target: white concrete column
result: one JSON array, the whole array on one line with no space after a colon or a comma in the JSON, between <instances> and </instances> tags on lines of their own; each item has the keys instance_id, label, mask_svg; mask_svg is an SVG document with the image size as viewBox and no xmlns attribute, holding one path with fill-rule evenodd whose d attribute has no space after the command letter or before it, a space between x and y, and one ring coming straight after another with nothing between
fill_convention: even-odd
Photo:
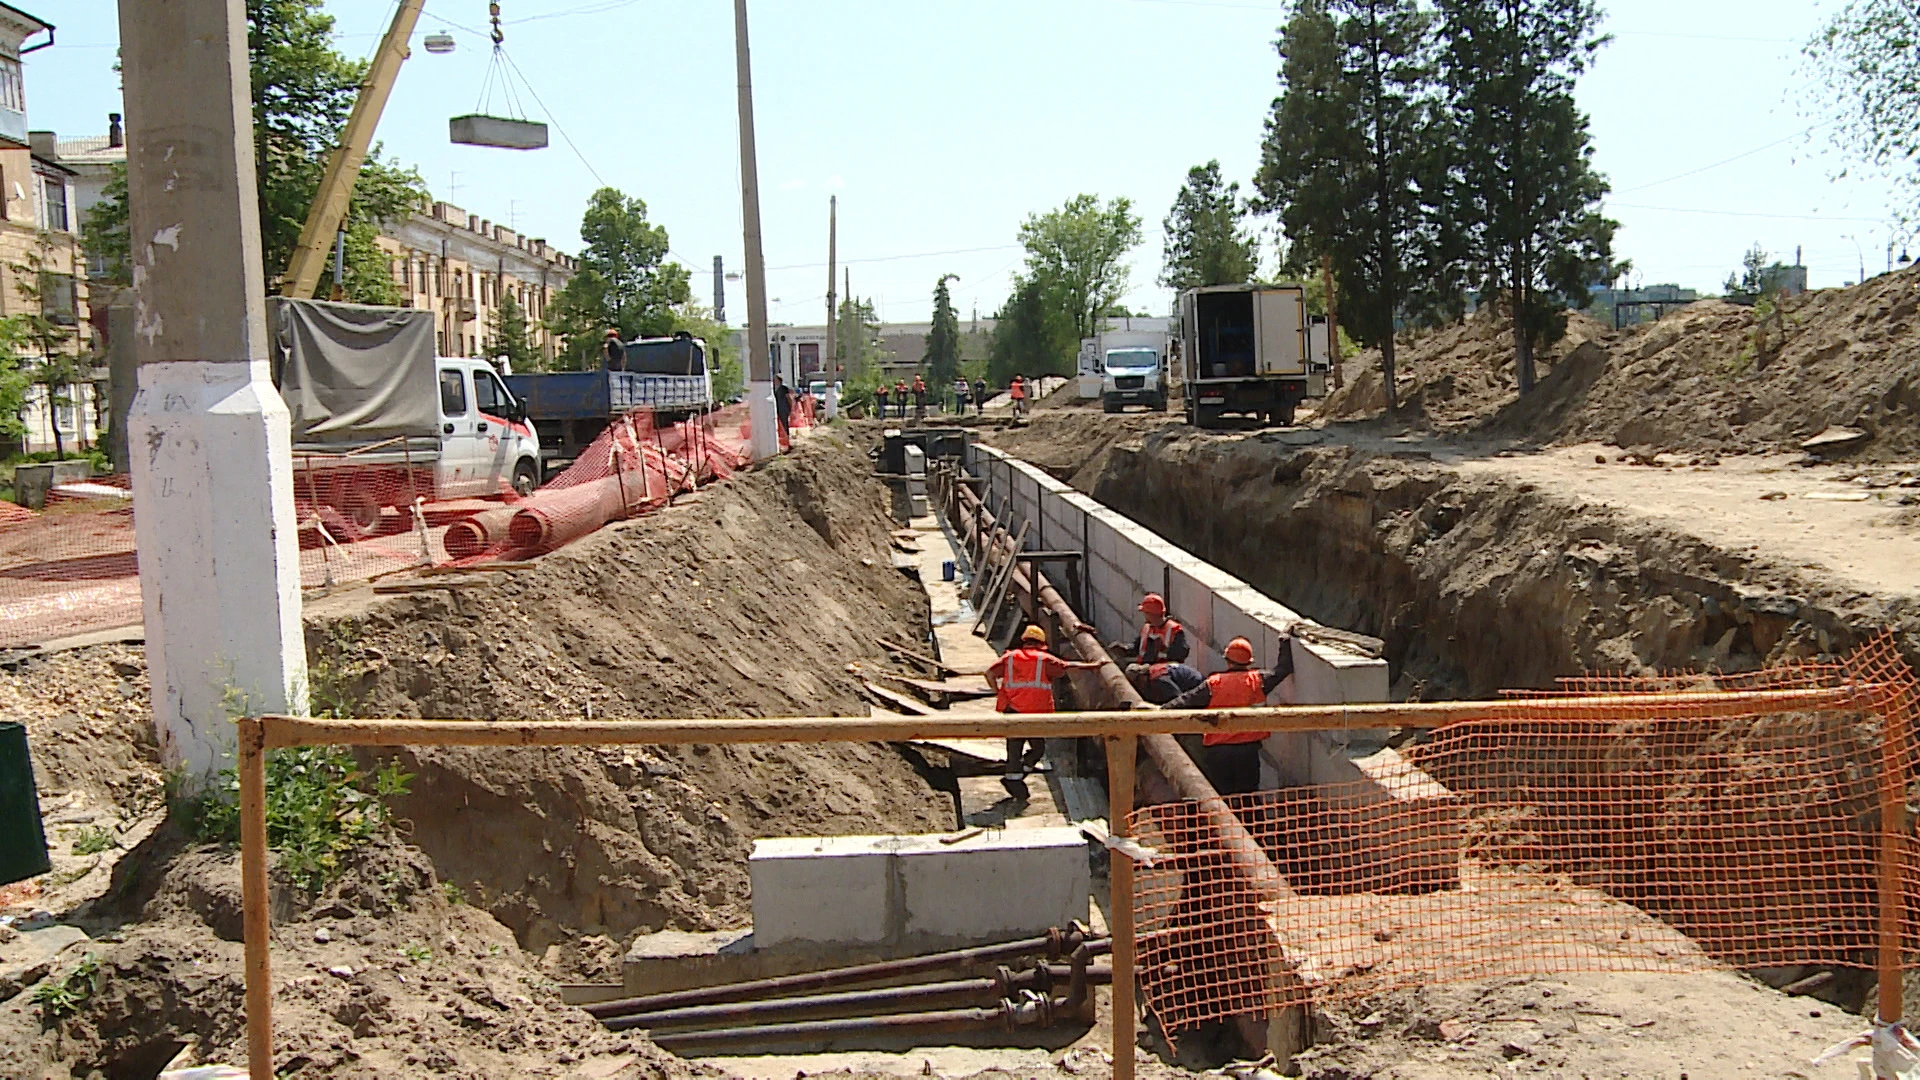
<instances>
[{"instance_id":1,"label":"white concrete column","mask_svg":"<svg viewBox=\"0 0 1920 1080\"><path fill-rule=\"evenodd\" d=\"M225 766L234 746L234 716L305 709L306 677L287 409L270 382L243 0L176 0L165 5L121 0L121 42L126 102L138 385L128 424L137 541L156 727L164 762L200 782Z\"/></svg>"}]
</instances>

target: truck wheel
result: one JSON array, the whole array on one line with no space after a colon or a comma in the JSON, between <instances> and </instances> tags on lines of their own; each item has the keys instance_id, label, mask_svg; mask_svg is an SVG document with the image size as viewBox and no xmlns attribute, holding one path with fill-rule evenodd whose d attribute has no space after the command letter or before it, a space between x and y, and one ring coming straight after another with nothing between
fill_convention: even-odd
<instances>
[{"instance_id":1,"label":"truck wheel","mask_svg":"<svg viewBox=\"0 0 1920 1080\"><path fill-rule=\"evenodd\" d=\"M1219 428L1222 411L1219 407L1205 406L1192 406L1194 426L1204 430Z\"/></svg>"},{"instance_id":2,"label":"truck wheel","mask_svg":"<svg viewBox=\"0 0 1920 1080\"><path fill-rule=\"evenodd\" d=\"M1155 401L1153 406L1154 410L1163 413L1168 411L1169 405L1167 396L1163 393Z\"/></svg>"},{"instance_id":3,"label":"truck wheel","mask_svg":"<svg viewBox=\"0 0 1920 1080\"><path fill-rule=\"evenodd\" d=\"M1275 423L1279 426L1292 426L1295 422L1296 401L1287 401L1276 408L1273 413Z\"/></svg>"},{"instance_id":4,"label":"truck wheel","mask_svg":"<svg viewBox=\"0 0 1920 1080\"><path fill-rule=\"evenodd\" d=\"M523 497L531 494L539 484L539 471L535 462L529 459L522 459L515 467L512 480L512 487L516 494Z\"/></svg>"},{"instance_id":5,"label":"truck wheel","mask_svg":"<svg viewBox=\"0 0 1920 1080\"><path fill-rule=\"evenodd\" d=\"M1124 407L1110 398L1103 398L1103 412L1110 414L1120 413Z\"/></svg>"}]
</instances>

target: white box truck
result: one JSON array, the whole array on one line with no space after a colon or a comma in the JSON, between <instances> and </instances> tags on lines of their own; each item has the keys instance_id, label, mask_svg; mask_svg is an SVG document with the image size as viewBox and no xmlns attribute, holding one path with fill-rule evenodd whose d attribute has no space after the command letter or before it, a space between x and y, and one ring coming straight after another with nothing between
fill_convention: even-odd
<instances>
[{"instance_id":1,"label":"white box truck","mask_svg":"<svg viewBox=\"0 0 1920 1080\"><path fill-rule=\"evenodd\" d=\"M1106 413L1119 413L1128 405L1139 404L1153 410L1165 411L1168 403L1168 357L1170 338L1164 331L1106 331L1091 340L1100 366L1102 405Z\"/></svg>"},{"instance_id":2,"label":"white box truck","mask_svg":"<svg viewBox=\"0 0 1920 1080\"><path fill-rule=\"evenodd\" d=\"M1208 286L1189 290L1179 297L1180 324L1179 337L1187 419L1198 428L1217 427L1225 415L1239 414L1267 424L1290 425L1300 400L1324 395L1327 339L1324 319L1308 318L1302 285L1239 285Z\"/></svg>"}]
</instances>

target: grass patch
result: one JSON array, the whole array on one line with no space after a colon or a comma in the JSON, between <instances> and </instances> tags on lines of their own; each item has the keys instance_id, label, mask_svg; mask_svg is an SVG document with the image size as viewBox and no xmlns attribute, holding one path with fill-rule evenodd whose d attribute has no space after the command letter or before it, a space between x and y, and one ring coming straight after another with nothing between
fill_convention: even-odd
<instances>
[{"instance_id":1,"label":"grass patch","mask_svg":"<svg viewBox=\"0 0 1920 1080\"><path fill-rule=\"evenodd\" d=\"M31 995L31 1000L45 1019L58 1019L75 1013L96 992L100 989L104 979L99 959L95 954L88 953L72 970L59 977L50 976L37 984Z\"/></svg>"},{"instance_id":2,"label":"grass patch","mask_svg":"<svg viewBox=\"0 0 1920 1080\"><path fill-rule=\"evenodd\" d=\"M270 848L280 854L280 866L301 887L316 892L339 873L342 856L369 840L392 821L385 800L407 794L412 777L390 761L369 774L362 771L350 752L344 747L318 746L269 750L266 760L267 833ZM175 800L175 812L189 833L203 842L238 843L240 829L237 774L231 769L222 771L216 784L198 796Z\"/></svg>"},{"instance_id":3,"label":"grass patch","mask_svg":"<svg viewBox=\"0 0 1920 1080\"><path fill-rule=\"evenodd\" d=\"M455 905L463 905L467 903L467 894L459 885L450 881L441 883L443 894L448 903Z\"/></svg>"},{"instance_id":4,"label":"grass patch","mask_svg":"<svg viewBox=\"0 0 1920 1080\"><path fill-rule=\"evenodd\" d=\"M85 856L103 853L118 846L117 840L111 830L102 826L86 826L72 834L72 854L79 856Z\"/></svg>"}]
</instances>

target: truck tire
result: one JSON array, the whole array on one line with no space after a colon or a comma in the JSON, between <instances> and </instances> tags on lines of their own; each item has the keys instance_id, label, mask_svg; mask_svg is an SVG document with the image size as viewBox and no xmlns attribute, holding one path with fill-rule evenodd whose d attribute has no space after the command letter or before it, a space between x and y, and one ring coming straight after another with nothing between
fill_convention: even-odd
<instances>
[{"instance_id":1,"label":"truck tire","mask_svg":"<svg viewBox=\"0 0 1920 1080\"><path fill-rule=\"evenodd\" d=\"M512 486L515 493L523 497L531 494L540 483L539 468L532 459L522 459L516 464L512 479Z\"/></svg>"},{"instance_id":2,"label":"truck tire","mask_svg":"<svg viewBox=\"0 0 1920 1080\"><path fill-rule=\"evenodd\" d=\"M1103 412L1110 414L1121 413L1124 407L1110 397L1103 397Z\"/></svg>"},{"instance_id":3,"label":"truck tire","mask_svg":"<svg viewBox=\"0 0 1920 1080\"><path fill-rule=\"evenodd\" d=\"M1156 411L1164 413L1168 411L1169 407L1168 397L1164 392L1156 398L1152 407Z\"/></svg>"},{"instance_id":4,"label":"truck tire","mask_svg":"<svg viewBox=\"0 0 1920 1080\"><path fill-rule=\"evenodd\" d=\"M1293 426L1295 422L1295 414L1297 402L1289 400L1280 404L1273 412L1274 422L1279 426Z\"/></svg>"},{"instance_id":5,"label":"truck tire","mask_svg":"<svg viewBox=\"0 0 1920 1080\"><path fill-rule=\"evenodd\" d=\"M1195 427L1205 430L1217 429L1220 425L1222 411L1219 407L1196 405L1192 407L1193 418L1192 422Z\"/></svg>"}]
</instances>

